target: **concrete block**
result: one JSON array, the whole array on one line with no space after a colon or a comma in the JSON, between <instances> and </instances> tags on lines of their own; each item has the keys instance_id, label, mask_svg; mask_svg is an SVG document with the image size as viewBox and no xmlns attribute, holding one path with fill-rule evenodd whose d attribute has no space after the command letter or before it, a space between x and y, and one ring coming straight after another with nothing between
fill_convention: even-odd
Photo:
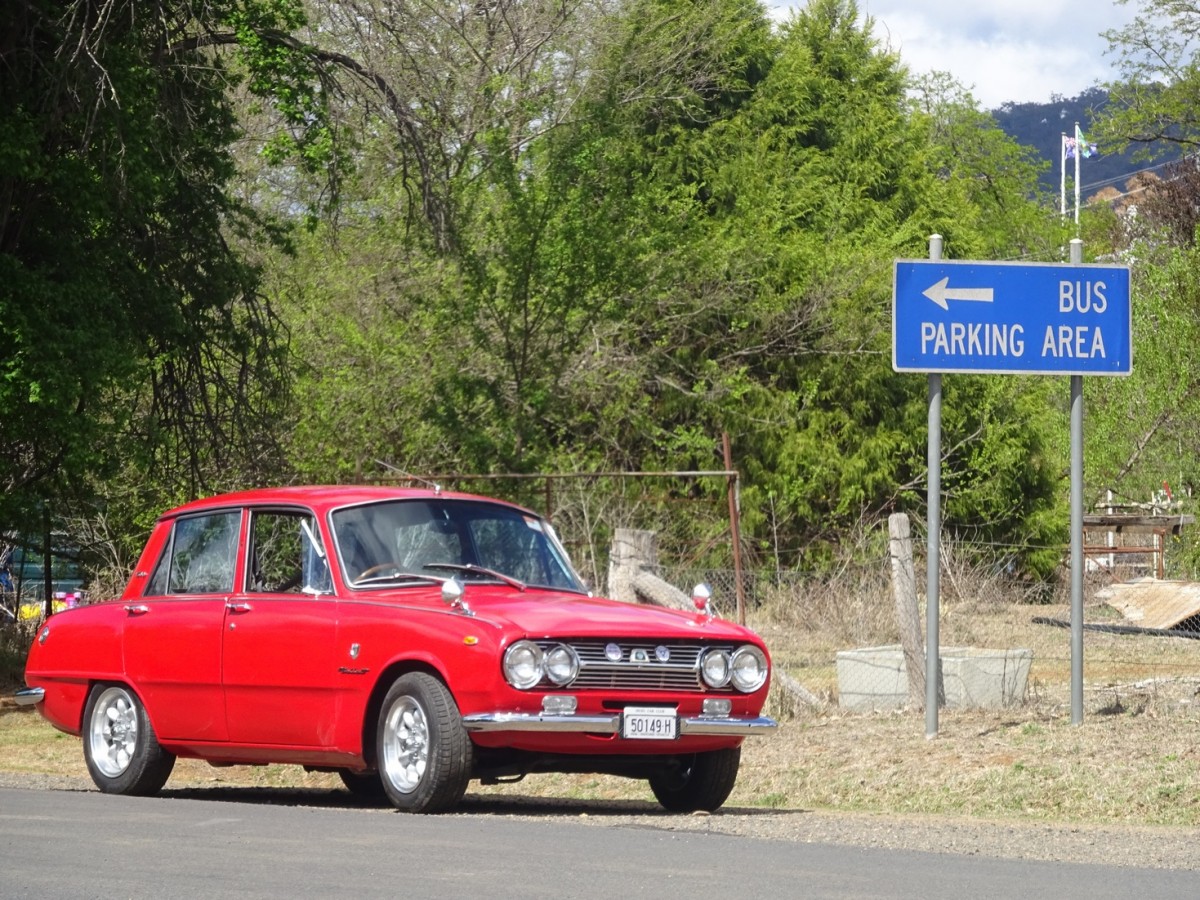
<instances>
[{"instance_id":1,"label":"concrete block","mask_svg":"<svg viewBox=\"0 0 1200 900\"><path fill-rule=\"evenodd\" d=\"M1033 651L1026 649L943 648L941 652L943 679L947 706L953 708L1000 708L1023 703Z\"/></svg>"},{"instance_id":2,"label":"concrete block","mask_svg":"<svg viewBox=\"0 0 1200 900\"><path fill-rule=\"evenodd\" d=\"M999 708L1020 703L1024 699L1032 655L1029 649L942 648L940 652L946 706L952 708ZM859 711L904 708L908 702L907 673L902 649L898 644L837 652L836 661L840 708Z\"/></svg>"},{"instance_id":3,"label":"concrete block","mask_svg":"<svg viewBox=\"0 0 1200 900\"><path fill-rule=\"evenodd\" d=\"M836 652L839 704L841 708L857 711L893 709L903 708L908 702L908 688L906 668L902 649L898 644Z\"/></svg>"}]
</instances>

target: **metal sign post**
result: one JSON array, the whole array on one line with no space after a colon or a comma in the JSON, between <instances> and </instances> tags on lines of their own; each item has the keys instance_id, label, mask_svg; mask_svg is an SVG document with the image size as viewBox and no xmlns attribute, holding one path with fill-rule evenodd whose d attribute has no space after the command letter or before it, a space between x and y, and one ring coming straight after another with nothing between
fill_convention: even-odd
<instances>
[{"instance_id":1,"label":"metal sign post","mask_svg":"<svg viewBox=\"0 0 1200 900\"><path fill-rule=\"evenodd\" d=\"M1083 720L1083 591L1084 563L1083 540L1083 378L1079 375L1072 375L1070 381L1070 485L1071 606L1071 724L1080 724ZM1073 238L1070 245L1070 258L1074 265L1082 262L1082 240Z\"/></svg>"},{"instance_id":2,"label":"metal sign post","mask_svg":"<svg viewBox=\"0 0 1200 900\"><path fill-rule=\"evenodd\" d=\"M939 627L940 623L940 477L942 385L940 373L934 372L928 375L928 438L927 461L928 470L927 503L928 518L927 533L927 588L926 693L925 706L926 738L933 738L938 732L940 653ZM931 261L941 260L943 241L941 235L931 235L929 243Z\"/></svg>"}]
</instances>

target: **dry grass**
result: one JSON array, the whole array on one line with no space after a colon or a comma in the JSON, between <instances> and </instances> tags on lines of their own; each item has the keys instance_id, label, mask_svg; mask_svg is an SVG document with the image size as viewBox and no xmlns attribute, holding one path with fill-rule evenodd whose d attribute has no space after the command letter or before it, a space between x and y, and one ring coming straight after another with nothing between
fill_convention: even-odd
<instances>
[{"instance_id":1,"label":"dry grass","mask_svg":"<svg viewBox=\"0 0 1200 900\"><path fill-rule=\"evenodd\" d=\"M750 623L769 641L777 665L826 702L820 709L797 704L781 691L773 692L769 710L785 721L777 736L746 741L741 775L730 806L926 814L1103 824L1200 825L1200 800L1192 787L1200 781L1200 642L1159 637L1085 633L1085 721L1079 726L1070 725L1069 630L1031 623L1033 616L1069 619L1065 606L1033 606L979 589L972 601L952 592L942 601L942 646L1027 647L1035 656L1025 703L1002 710L941 710L937 737L927 740L921 711L849 714L837 709L834 655L838 649L896 641L887 584L856 583L852 598L828 584L817 594L782 596L758 609ZM79 740L56 733L36 715L0 706L0 768L12 772L86 778ZM269 785L311 788L337 787L338 779L286 766L216 769L194 761L180 761L169 786ZM471 792L604 800L652 800L644 784L612 778L544 775L515 784L483 788L473 784ZM1111 610L1089 603L1088 621L1110 619Z\"/></svg>"},{"instance_id":2,"label":"dry grass","mask_svg":"<svg viewBox=\"0 0 1200 900\"><path fill-rule=\"evenodd\" d=\"M1200 715L1158 715L1150 705L1137 709L1090 713L1081 726L1071 726L1068 717L1029 706L1003 712L941 711L937 738L924 738L924 718L920 713L824 714L785 723L777 736L746 741L739 783L728 805L735 807L930 814L1102 824L1200 825L1200 800L1192 788L1200 779ZM0 715L0 757L4 771L46 776L87 778L79 740L54 731L36 713L3 711ZM169 784L171 788L228 786L336 788L337 778L288 766L214 768L193 760L180 760ZM582 800L653 800L643 784L609 777L540 775L516 784L472 788L472 793L567 797Z\"/></svg>"}]
</instances>

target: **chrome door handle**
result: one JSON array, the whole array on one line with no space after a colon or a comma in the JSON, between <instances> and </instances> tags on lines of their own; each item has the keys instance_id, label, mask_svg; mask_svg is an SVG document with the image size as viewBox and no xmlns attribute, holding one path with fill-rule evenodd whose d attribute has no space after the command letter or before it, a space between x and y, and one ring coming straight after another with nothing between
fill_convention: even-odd
<instances>
[{"instance_id":1,"label":"chrome door handle","mask_svg":"<svg viewBox=\"0 0 1200 900\"><path fill-rule=\"evenodd\" d=\"M252 606L247 602L231 602L227 604L227 609L232 613L239 614L248 612L252 610Z\"/></svg>"},{"instance_id":2,"label":"chrome door handle","mask_svg":"<svg viewBox=\"0 0 1200 900\"><path fill-rule=\"evenodd\" d=\"M145 614L149 612L149 607L144 604L126 604L124 609L128 614L138 616Z\"/></svg>"}]
</instances>

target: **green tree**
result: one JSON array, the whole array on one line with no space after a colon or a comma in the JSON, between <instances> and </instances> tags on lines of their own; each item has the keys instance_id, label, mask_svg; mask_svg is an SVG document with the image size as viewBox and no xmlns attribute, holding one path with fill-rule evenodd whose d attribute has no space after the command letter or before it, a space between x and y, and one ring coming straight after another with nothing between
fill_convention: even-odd
<instances>
[{"instance_id":1,"label":"green tree","mask_svg":"<svg viewBox=\"0 0 1200 900\"><path fill-rule=\"evenodd\" d=\"M1200 435L1194 426L1200 394L1193 351L1200 326L1200 302L1196 282L1196 181L1194 163L1186 160L1141 182L1136 215L1109 213L1095 215L1095 237L1109 241L1112 251L1132 261L1134 365L1131 377L1089 385L1089 418L1105 439L1087 443L1089 482L1094 502L1104 502L1110 489L1120 502L1145 503L1167 483L1186 511L1192 511L1191 489L1197 476L1191 463L1200 448ZM1094 135L1107 145L1141 147L1140 155L1150 155L1153 145L1176 144L1186 149L1200 144L1200 118L1196 117L1200 86L1196 41L1200 34L1200 11L1192 4L1139 0L1137 16L1129 26L1105 34L1116 57L1121 79L1109 85L1110 103L1099 112ZM1200 559L1195 536L1185 532L1181 554L1175 555L1181 574L1195 576Z\"/></svg>"},{"instance_id":2,"label":"green tree","mask_svg":"<svg viewBox=\"0 0 1200 900\"><path fill-rule=\"evenodd\" d=\"M814 2L784 27L759 80L737 108L672 144L668 153L653 141L659 183L675 171L696 188L689 253L652 297L628 315L629 340L649 349L640 366L645 393L654 398L627 449L635 458L706 467L714 461L713 422L733 433L737 459L748 475L743 501L748 529L773 550L818 558L858 524L892 510L921 508L924 488L925 388L923 379L894 375L889 363L891 262L897 256L924 256L927 235L941 231L954 255L1014 255L1056 248L1057 229L1032 199L1038 169L1030 154L1014 147L956 86L927 81L917 101L906 100L907 76L896 55L880 47L853 2ZM1044 385L1039 382L950 379L944 437L948 526L1028 546L1023 558L1042 571L1053 563L1039 548L1061 533L1056 460L1043 430Z\"/></svg>"},{"instance_id":3,"label":"green tree","mask_svg":"<svg viewBox=\"0 0 1200 900\"><path fill-rule=\"evenodd\" d=\"M1130 143L1144 147L1146 154L1152 153L1150 144L1165 143L1193 147L1200 143L1200 71L1196 64L1195 44L1200 35L1200 10L1192 3L1181 3L1174 0L1136 0L1138 12L1131 24L1104 34L1115 57L1120 79L1108 84L1109 102L1099 113L1094 125L1095 137L1107 144L1126 145ZM1118 0L1124 6L1131 0Z\"/></svg>"},{"instance_id":4,"label":"green tree","mask_svg":"<svg viewBox=\"0 0 1200 900\"><path fill-rule=\"evenodd\" d=\"M280 457L268 422L285 396L284 333L260 287L257 273L235 242L269 240L272 231L230 187L234 166L230 148L240 135L231 100L239 85L274 102L292 128L289 140L302 159L315 165L321 140L320 100L307 58L260 36L280 34L299 23L297 7L286 2L192 4L167 0L149 3L32 0L5 5L0 16L5 65L0 78L0 186L6 201L0 220L0 310L5 340L0 349L0 496L0 523L15 524L37 504L83 495L96 477L125 473L161 498L177 499L274 469Z\"/></svg>"},{"instance_id":5,"label":"green tree","mask_svg":"<svg viewBox=\"0 0 1200 900\"><path fill-rule=\"evenodd\" d=\"M302 265L281 275L304 371L293 459L307 475L343 475L383 460L408 471L719 468L721 430L733 434L737 464L748 476L742 503L754 542L816 559L860 522L924 501L924 380L894 375L889 366L891 261L924 254L927 235L939 230L953 256L1056 253L1060 236L1031 199L1038 169L955 84L927 80L910 100L908 74L849 1L820 0L777 31L758 4L742 0L640 1L620 5L611 18L577 6L540 33L548 36L519 71L499 64L520 54L518 35L495 23L480 71L460 72L457 50L415 77L405 29L384 29L371 67L408 90L408 109L429 121L427 157L444 160L435 183L441 217L427 214L422 172L393 116L373 120L338 219L303 242ZM1044 432L1045 382L961 378L947 386L945 486L951 521L985 538L1014 540L1029 531L1049 542L1057 526L1057 463ZM665 520L666 537L686 535L694 547L720 541L721 518L690 515ZM484 19L443 23L428 46L461 47ZM437 99L441 83L469 91L454 104ZM717 482L687 488L688 496L723 490ZM568 35L587 39L565 51L556 41Z\"/></svg>"},{"instance_id":6,"label":"green tree","mask_svg":"<svg viewBox=\"0 0 1200 900\"><path fill-rule=\"evenodd\" d=\"M665 226L683 208L678 198L655 184L651 172L628 165L624 142L631 126L628 108L675 108L680 120L690 120L706 101L719 107L737 87L706 55L725 44L718 4L697 4L682 15L672 3L650 10L647 36L584 5L500 3L473 17L429 21L419 4L392 6L386 27L362 47L379 79L364 98L389 136L369 145L374 172L390 173L364 186L361 205L347 208L325 233L327 258L375 268L382 259L394 268L368 311L339 289L348 314L337 337L389 345L381 375L392 391L423 398L377 429L367 426L353 454L357 459L398 459L410 468L455 466L480 470L542 468L553 452L574 441L597 405L589 385L611 397L612 380L585 351L601 345L658 266L655 257L677 231ZM332 400L354 380L344 366L345 381L315 367L304 387L334 392L306 399L299 434L320 441L318 421L337 422L345 410L364 406L361 399ZM406 249L369 255L358 252L381 222ZM351 6L326 9L334 44L351 41ZM420 147L382 99L406 96L405 115L421 120ZM328 472L329 459L309 444L297 447L297 458ZM679 52L657 55L663 33L681 36ZM431 285L415 272L440 272ZM428 180L422 159L438 161ZM634 76L615 61L642 67ZM430 214L427 192L435 194L436 213ZM431 426L445 437L429 442ZM421 48L442 48L435 59ZM345 287L360 283L348 272Z\"/></svg>"},{"instance_id":7,"label":"green tree","mask_svg":"<svg viewBox=\"0 0 1200 900\"><path fill-rule=\"evenodd\" d=\"M1128 378L1090 380L1086 387L1088 434L1102 436L1084 441L1090 503L1145 504L1170 490L1177 511L1194 512L1193 488L1198 476L1194 463L1200 443L1200 384L1196 349L1200 336L1200 286L1195 275L1200 258L1197 251L1195 221L1197 182L1194 163L1186 160L1165 170L1163 180L1147 179L1137 198L1137 216L1126 220L1110 213L1097 217L1096 230L1107 225L1107 233L1118 235L1117 258L1132 258L1133 368ZM1193 529L1187 529L1170 557L1175 574L1192 577L1200 566L1200 547Z\"/></svg>"}]
</instances>

